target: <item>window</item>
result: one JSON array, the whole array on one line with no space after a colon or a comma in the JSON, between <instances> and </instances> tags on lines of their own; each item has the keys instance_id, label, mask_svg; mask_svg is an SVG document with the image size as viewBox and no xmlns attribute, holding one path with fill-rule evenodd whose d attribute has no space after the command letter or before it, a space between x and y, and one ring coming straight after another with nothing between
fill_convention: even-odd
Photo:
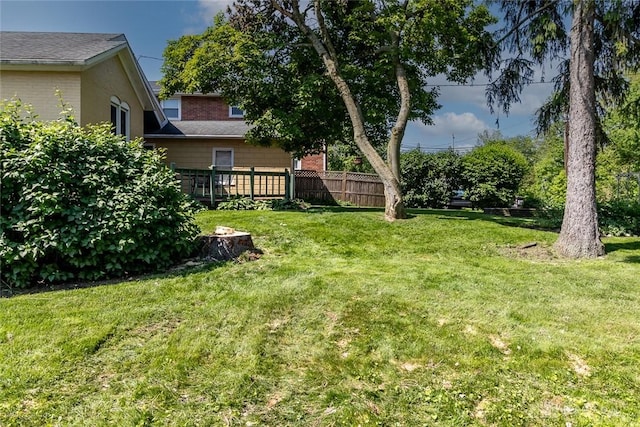
<instances>
[{"instance_id":1,"label":"window","mask_svg":"<svg viewBox=\"0 0 640 427\"><path fill-rule=\"evenodd\" d=\"M302 168L302 160L298 158L295 158L293 162L294 162L294 170L301 170Z\"/></svg>"},{"instance_id":2,"label":"window","mask_svg":"<svg viewBox=\"0 0 640 427\"><path fill-rule=\"evenodd\" d=\"M162 108L167 118L175 120L181 120L181 99L168 99L166 100L162 100L161 103Z\"/></svg>"},{"instance_id":3,"label":"window","mask_svg":"<svg viewBox=\"0 0 640 427\"><path fill-rule=\"evenodd\" d=\"M130 110L128 104L125 102L121 102L119 98L113 96L111 97L110 114L110 118L113 132L118 135L123 135L128 141L130 138Z\"/></svg>"},{"instance_id":4,"label":"window","mask_svg":"<svg viewBox=\"0 0 640 427\"><path fill-rule=\"evenodd\" d=\"M230 174L225 174L224 171L229 171L233 170L234 158L234 154L232 149L213 149L213 164L216 169L216 185L233 185L233 176Z\"/></svg>"},{"instance_id":5,"label":"window","mask_svg":"<svg viewBox=\"0 0 640 427\"><path fill-rule=\"evenodd\" d=\"M244 111L240 108L236 106L230 106L229 109L229 117L232 118L240 118L244 117Z\"/></svg>"}]
</instances>

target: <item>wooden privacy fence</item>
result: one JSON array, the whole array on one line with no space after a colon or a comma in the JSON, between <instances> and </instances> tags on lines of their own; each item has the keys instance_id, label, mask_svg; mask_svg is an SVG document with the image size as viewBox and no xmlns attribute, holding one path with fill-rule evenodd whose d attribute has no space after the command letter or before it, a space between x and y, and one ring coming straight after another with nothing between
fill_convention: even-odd
<instances>
[{"instance_id":1,"label":"wooden privacy fence","mask_svg":"<svg viewBox=\"0 0 640 427\"><path fill-rule=\"evenodd\" d=\"M379 177L374 174L357 173L353 172L333 171L320 172L305 170L297 170L295 174L295 197L312 201L333 203L339 200L349 202L357 206L370 207L385 207L384 187Z\"/></svg>"},{"instance_id":2,"label":"wooden privacy fence","mask_svg":"<svg viewBox=\"0 0 640 427\"><path fill-rule=\"evenodd\" d=\"M216 170L216 168L206 169L188 169L172 167L181 186L182 191L214 207L217 201L227 200L233 197L245 197L253 199L260 198L282 198L289 199L291 195L292 176L287 168L283 172L263 171L257 171L253 168L246 170Z\"/></svg>"}]
</instances>

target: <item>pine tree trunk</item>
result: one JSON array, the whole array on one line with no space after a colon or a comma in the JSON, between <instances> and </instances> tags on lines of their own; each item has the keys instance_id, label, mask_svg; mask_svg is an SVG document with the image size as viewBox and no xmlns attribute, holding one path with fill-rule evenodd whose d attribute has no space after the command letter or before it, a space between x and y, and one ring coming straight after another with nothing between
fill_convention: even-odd
<instances>
[{"instance_id":1,"label":"pine tree trunk","mask_svg":"<svg viewBox=\"0 0 640 427\"><path fill-rule=\"evenodd\" d=\"M555 248L561 255L574 258L591 258L604 255L604 246L600 239L597 217L595 187L596 120L595 111L594 55L593 51L594 39L594 0L576 0L571 35L569 133L566 156L567 182L567 192L563 223Z\"/></svg>"}]
</instances>

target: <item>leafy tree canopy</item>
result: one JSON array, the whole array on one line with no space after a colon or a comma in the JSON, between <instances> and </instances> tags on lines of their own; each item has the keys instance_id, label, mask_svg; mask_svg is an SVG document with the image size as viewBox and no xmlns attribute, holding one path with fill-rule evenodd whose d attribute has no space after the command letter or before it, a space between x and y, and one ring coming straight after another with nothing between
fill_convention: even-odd
<instances>
[{"instance_id":1,"label":"leafy tree canopy","mask_svg":"<svg viewBox=\"0 0 640 427\"><path fill-rule=\"evenodd\" d=\"M527 160L530 164L534 164L542 143L542 139L535 139L529 136L520 135L512 137L504 137L500 131L494 131L490 132L486 130L478 135L478 141L480 145L499 144L509 145L524 155Z\"/></svg>"},{"instance_id":2,"label":"leafy tree canopy","mask_svg":"<svg viewBox=\"0 0 640 427\"><path fill-rule=\"evenodd\" d=\"M241 105L253 127L247 136L250 141L262 144L279 143L285 150L301 153L319 150L324 143L351 139L353 131L347 111L333 82L326 77L327 71L305 34L277 9L292 9L292 3L258 0L240 0L224 15L217 15L213 25L200 35L186 36L169 43L164 55L162 95L166 96L179 91L219 92L232 103ZM367 134L373 144L384 144L399 112L401 102L393 56L397 55L405 70L411 95L409 118L430 123L430 116L437 107L438 89L424 90L427 80L435 75L444 75L452 81L463 82L484 64L490 37L484 28L495 20L485 7L473 7L470 0L447 0L437 1L417 0L413 1L325 1L309 2L308 7L300 12L310 22L314 6L321 9L325 34L320 35L336 55L342 76L348 84L363 115Z\"/></svg>"}]
</instances>

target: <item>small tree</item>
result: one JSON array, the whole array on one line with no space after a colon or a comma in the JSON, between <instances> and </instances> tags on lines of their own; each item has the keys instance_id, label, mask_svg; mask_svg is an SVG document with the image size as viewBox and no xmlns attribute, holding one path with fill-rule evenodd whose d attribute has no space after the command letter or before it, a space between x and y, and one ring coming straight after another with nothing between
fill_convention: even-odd
<instances>
[{"instance_id":1,"label":"small tree","mask_svg":"<svg viewBox=\"0 0 640 427\"><path fill-rule=\"evenodd\" d=\"M564 127L563 123L558 123L546 132L537 153L536 159L531 168L523 187L522 192L526 198L527 203L531 203L534 207L555 211L564 209L564 204L566 197L566 175L564 167L563 145Z\"/></svg>"},{"instance_id":2,"label":"small tree","mask_svg":"<svg viewBox=\"0 0 640 427\"><path fill-rule=\"evenodd\" d=\"M476 207L503 207L510 206L513 202L520 184L528 169L528 164L524 156L513 148L503 144L494 143L476 148L462 158L463 166L462 178L467 197Z\"/></svg>"},{"instance_id":3,"label":"small tree","mask_svg":"<svg viewBox=\"0 0 640 427\"><path fill-rule=\"evenodd\" d=\"M11 286L24 287L37 283L49 283L74 279L92 280L161 269L192 253L194 240L199 230L193 222L194 204L181 190L173 174L164 164L156 152L143 149L139 140L128 142L112 133L108 124L81 128L69 117L51 122L39 122L23 116L19 103L0 105L1 227L0 244L1 280Z\"/></svg>"},{"instance_id":4,"label":"small tree","mask_svg":"<svg viewBox=\"0 0 640 427\"><path fill-rule=\"evenodd\" d=\"M425 90L428 80L437 75L455 82L464 82L486 64L491 38L485 27L495 22L487 8L469 0L426 0L361 1L237 0L227 13L228 19L218 17L214 25L199 36L188 36L170 43L165 51L163 94L168 95L177 91L219 92L232 102L243 106L247 118L254 126L247 136L248 141L263 143L277 143L289 151L306 152L328 142L345 140L347 134L383 181L386 200L385 218L391 221L405 216L400 183L400 148L408 120L414 119L429 123L431 114L437 107L438 90ZM381 140L386 141L386 155L381 157L374 147Z\"/></svg>"}]
</instances>

